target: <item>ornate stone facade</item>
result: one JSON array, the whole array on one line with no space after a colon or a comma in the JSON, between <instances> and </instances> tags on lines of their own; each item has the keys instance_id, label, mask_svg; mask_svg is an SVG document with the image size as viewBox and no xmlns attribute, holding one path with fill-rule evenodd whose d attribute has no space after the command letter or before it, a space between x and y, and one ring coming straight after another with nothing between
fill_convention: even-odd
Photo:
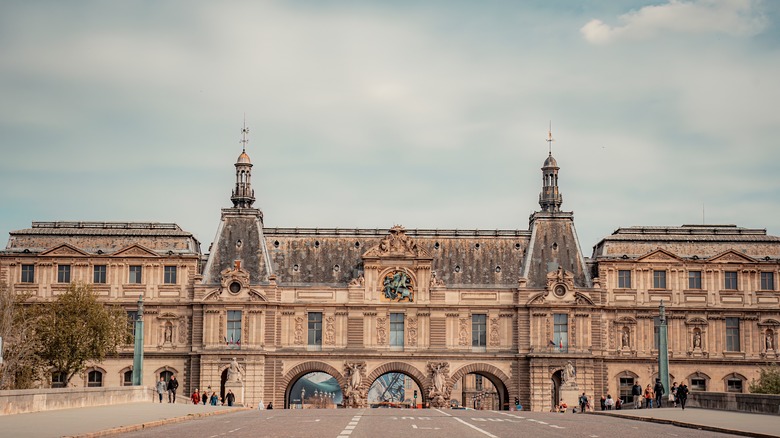
<instances>
[{"instance_id":1,"label":"ornate stone facade","mask_svg":"<svg viewBox=\"0 0 780 438\"><path fill-rule=\"evenodd\" d=\"M151 385L164 371L178 374L184 392L210 387L218 391L232 378L240 377L244 405L273 402L276 407L290 406L292 385L305 374L318 371L332 375L342 390L345 406L365 407L370 385L388 371L406 374L421 389L419 402L442 408L454 401L470 406L477 382L487 378L492 407L507 409L516 396L527 410L549 410L558 398L574 387L592 396L622 396L632 383L648 384L657 376L655 323L661 298L667 305L671 381L685 381L694 389L747 391L748 381L757 376L759 365L777 361L780 296L777 285L780 238L737 226L623 227L597 244L590 259L581 254L572 213L561 211L557 161L550 154L544 164L540 210L530 216L528 230L421 230L396 225L388 229L338 229L266 228L262 212L254 207L250 158L244 150L236 163L236 185L230 197L233 207L223 209L217 236L206 256L193 236L173 224L65 222L34 223L32 228L12 232L8 245L0 255L0 278L16 291L30 293L37 300L47 301L64 291L70 281L90 283L102 299L133 311L139 295L144 295L146 316L144 384ZM96 365L106 386L122 384L133 362L131 345L117 357Z\"/></svg>"}]
</instances>

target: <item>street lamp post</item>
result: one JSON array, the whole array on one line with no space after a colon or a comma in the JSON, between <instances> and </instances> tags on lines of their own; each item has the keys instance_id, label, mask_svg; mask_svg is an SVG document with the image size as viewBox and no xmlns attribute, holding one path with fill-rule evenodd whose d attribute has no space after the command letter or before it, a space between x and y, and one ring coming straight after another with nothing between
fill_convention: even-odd
<instances>
[{"instance_id":1,"label":"street lamp post","mask_svg":"<svg viewBox=\"0 0 780 438\"><path fill-rule=\"evenodd\" d=\"M134 386L138 386L142 385L143 369L143 346L144 342L143 321L143 296L140 294L138 301L138 307L134 329L134 353L133 366L132 383Z\"/></svg>"},{"instance_id":2,"label":"street lamp post","mask_svg":"<svg viewBox=\"0 0 780 438\"><path fill-rule=\"evenodd\" d=\"M301 409L303 409L304 405L305 389L306 388L302 388L301 393Z\"/></svg>"},{"instance_id":3,"label":"street lamp post","mask_svg":"<svg viewBox=\"0 0 780 438\"><path fill-rule=\"evenodd\" d=\"M668 394L670 390L669 381L668 337L667 324L665 313L665 307L662 299L659 308L660 315L659 338L659 346L658 365L659 377L666 393Z\"/></svg>"}]
</instances>

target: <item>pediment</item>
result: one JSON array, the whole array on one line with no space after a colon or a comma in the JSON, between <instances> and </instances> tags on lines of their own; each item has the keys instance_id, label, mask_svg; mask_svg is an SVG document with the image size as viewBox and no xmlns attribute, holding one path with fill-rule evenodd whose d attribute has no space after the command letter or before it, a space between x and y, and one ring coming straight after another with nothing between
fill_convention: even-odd
<instances>
[{"instance_id":1,"label":"pediment","mask_svg":"<svg viewBox=\"0 0 780 438\"><path fill-rule=\"evenodd\" d=\"M403 258L426 259L432 259L431 254L425 249L417 245L415 240L405 234L405 228L399 225L395 225L389 231L388 235L381 240L379 244L369 249L363 254L362 258Z\"/></svg>"},{"instance_id":2,"label":"pediment","mask_svg":"<svg viewBox=\"0 0 780 438\"><path fill-rule=\"evenodd\" d=\"M692 317L685 322L686 325L708 325L708 321L701 317Z\"/></svg>"},{"instance_id":3,"label":"pediment","mask_svg":"<svg viewBox=\"0 0 780 438\"><path fill-rule=\"evenodd\" d=\"M639 262L678 262L683 260L674 254L664 249L660 248L649 253L639 257L637 260Z\"/></svg>"},{"instance_id":4,"label":"pediment","mask_svg":"<svg viewBox=\"0 0 780 438\"><path fill-rule=\"evenodd\" d=\"M746 255L741 253L734 250L728 250L713 257L708 260L708 262L715 263L755 263L756 260Z\"/></svg>"},{"instance_id":5,"label":"pediment","mask_svg":"<svg viewBox=\"0 0 780 438\"><path fill-rule=\"evenodd\" d=\"M64 257L85 257L90 255L84 251L66 243L60 245L47 250L40 254L41 256Z\"/></svg>"},{"instance_id":6,"label":"pediment","mask_svg":"<svg viewBox=\"0 0 780 438\"><path fill-rule=\"evenodd\" d=\"M159 255L150 249L137 244L135 244L128 247L121 249L111 255L114 257L159 257Z\"/></svg>"},{"instance_id":7,"label":"pediment","mask_svg":"<svg viewBox=\"0 0 780 438\"><path fill-rule=\"evenodd\" d=\"M618 318L613 322L617 325L625 325L627 324L632 325L637 323L636 319L633 318L628 316L623 316Z\"/></svg>"},{"instance_id":8,"label":"pediment","mask_svg":"<svg viewBox=\"0 0 780 438\"><path fill-rule=\"evenodd\" d=\"M770 326L775 327L780 326L780 321L777 320L772 318L768 318L758 323L759 326Z\"/></svg>"}]
</instances>

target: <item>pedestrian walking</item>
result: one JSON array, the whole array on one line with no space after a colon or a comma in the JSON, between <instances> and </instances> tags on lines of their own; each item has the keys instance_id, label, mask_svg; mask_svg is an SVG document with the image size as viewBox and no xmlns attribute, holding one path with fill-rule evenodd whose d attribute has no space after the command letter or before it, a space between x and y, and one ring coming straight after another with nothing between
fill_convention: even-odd
<instances>
[{"instance_id":1,"label":"pedestrian walking","mask_svg":"<svg viewBox=\"0 0 780 438\"><path fill-rule=\"evenodd\" d=\"M645 408L653 408L653 403L654 395L653 390L650 385L651 384L648 384L645 389L644 395L645 403Z\"/></svg>"},{"instance_id":2,"label":"pedestrian walking","mask_svg":"<svg viewBox=\"0 0 780 438\"><path fill-rule=\"evenodd\" d=\"M229 389L227 394L226 395L227 406L233 406L235 399L235 395L231 392L233 391Z\"/></svg>"},{"instance_id":3,"label":"pedestrian walking","mask_svg":"<svg viewBox=\"0 0 780 438\"><path fill-rule=\"evenodd\" d=\"M159 398L159 402L162 403L163 399L163 395L166 391L167 390L167 386L164 377L160 377L160 381L158 382L157 383L156 388Z\"/></svg>"},{"instance_id":4,"label":"pedestrian walking","mask_svg":"<svg viewBox=\"0 0 780 438\"><path fill-rule=\"evenodd\" d=\"M209 397L208 392L209 391L204 391L202 394L202 401L203 405L206 405L208 402Z\"/></svg>"},{"instance_id":5,"label":"pedestrian walking","mask_svg":"<svg viewBox=\"0 0 780 438\"><path fill-rule=\"evenodd\" d=\"M677 407L677 399L676 395L677 395L678 386L677 382L673 382L673 385L670 391L670 395L669 399L673 404L674 407Z\"/></svg>"},{"instance_id":6,"label":"pedestrian walking","mask_svg":"<svg viewBox=\"0 0 780 438\"><path fill-rule=\"evenodd\" d=\"M210 398L210 404L213 406L217 406L219 400L217 394L216 396L216 392L212 392L212 394Z\"/></svg>"},{"instance_id":7,"label":"pedestrian walking","mask_svg":"<svg viewBox=\"0 0 780 438\"><path fill-rule=\"evenodd\" d=\"M637 380L632 387L632 393L634 405L635 410L636 409L640 409L642 405L642 391L641 384L640 386Z\"/></svg>"},{"instance_id":8,"label":"pedestrian walking","mask_svg":"<svg viewBox=\"0 0 780 438\"><path fill-rule=\"evenodd\" d=\"M167 384L168 398L168 403L176 403L176 392L178 388L178 382L175 376L173 374Z\"/></svg>"},{"instance_id":9,"label":"pedestrian walking","mask_svg":"<svg viewBox=\"0 0 780 438\"><path fill-rule=\"evenodd\" d=\"M588 398L585 393L584 391L580 397L579 396L580 413L584 413L588 404L589 404Z\"/></svg>"},{"instance_id":10,"label":"pedestrian walking","mask_svg":"<svg viewBox=\"0 0 780 438\"><path fill-rule=\"evenodd\" d=\"M677 392L677 399L679 402L682 409L683 410L684 410L688 395L688 389L687 384L683 383L678 387Z\"/></svg>"},{"instance_id":11,"label":"pedestrian walking","mask_svg":"<svg viewBox=\"0 0 780 438\"><path fill-rule=\"evenodd\" d=\"M269 410L272 410L273 408L273 403L271 402L269 402L267 406L268 411Z\"/></svg>"},{"instance_id":12,"label":"pedestrian walking","mask_svg":"<svg viewBox=\"0 0 780 438\"><path fill-rule=\"evenodd\" d=\"M197 388L196 388L191 397L191 401L192 401L194 405L196 405L200 404L201 400L201 396Z\"/></svg>"},{"instance_id":13,"label":"pedestrian walking","mask_svg":"<svg viewBox=\"0 0 780 438\"><path fill-rule=\"evenodd\" d=\"M602 411L606 410L607 409L606 404L606 399L602 394L600 401L600 407Z\"/></svg>"},{"instance_id":14,"label":"pedestrian walking","mask_svg":"<svg viewBox=\"0 0 780 438\"><path fill-rule=\"evenodd\" d=\"M660 380L661 379L656 379L656 382L654 387L655 401L655 407L659 408L663 407L662 406L663 395L665 394L665 389L663 385Z\"/></svg>"},{"instance_id":15,"label":"pedestrian walking","mask_svg":"<svg viewBox=\"0 0 780 438\"><path fill-rule=\"evenodd\" d=\"M608 394L606 400L605 399L606 410L611 411L615 403L610 394Z\"/></svg>"}]
</instances>

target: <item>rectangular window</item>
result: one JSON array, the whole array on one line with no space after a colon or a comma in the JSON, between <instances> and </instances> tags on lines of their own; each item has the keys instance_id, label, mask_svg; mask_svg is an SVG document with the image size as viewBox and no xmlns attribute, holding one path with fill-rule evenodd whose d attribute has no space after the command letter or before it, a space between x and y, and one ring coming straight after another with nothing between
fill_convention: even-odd
<instances>
[{"instance_id":1,"label":"rectangular window","mask_svg":"<svg viewBox=\"0 0 780 438\"><path fill-rule=\"evenodd\" d=\"M740 351L740 319L735 317L725 317L726 325L726 351L736 352Z\"/></svg>"},{"instance_id":2,"label":"rectangular window","mask_svg":"<svg viewBox=\"0 0 780 438\"><path fill-rule=\"evenodd\" d=\"M688 389L695 391L706 391L706 380L703 378L691 378L690 381L690 388Z\"/></svg>"},{"instance_id":3,"label":"rectangular window","mask_svg":"<svg viewBox=\"0 0 780 438\"><path fill-rule=\"evenodd\" d=\"M761 285L760 290L768 290L772 291L775 290L774 281L774 272L761 272Z\"/></svg>"},{"instance_id":4,"label":"rectangular window","mask_svg":"<svg viewBox=\"0 0 780 438\"><path fill-rule=\"evenodd\" d=\"M632 390L634 383L634 377L621 377L619 380L619 397L623 403L629 403L633 402Z\"/></svg>"},{"instance_id":5,"label":"rectangular window","mask_svg":"<svg viewBox=\"0 0 780 438\"><path fill-rule=\"evenodd\" d=\"M164 266L164 284L177 284L177 266Z\"/></svg>"},{"instance_id":6,"label":"rectangular window","mask_svg":"<svg viewBox=\"0 0 780 438\"><path fill-rule=\"evenodd\" d=\"M481 314L472 315L472 347L486 347L486 319L487 315Z\"/></svg>"},{"instance_id":7,"label":"rectangular window","mask_svg":"<svg viewBox=\"0 0 780 438\"><path fill-rule=\"evenodd\" d=\"M63 372L53 372L52 375L51 387L54 388L61 388L65 387L66 381L66 374Z\"/></svg>"},{"instance_id":8,"label":"rectangular window","mask_svg":"<svg viewBox=\"0 0 780 438\"><path fill-rule=\"evenodd\" d=\"M482 391L483 389L483 376L481 375L476 374L475 377L475 390L478 391Z\"/></svg>"},{"instance_id":9,"label":"rectangular window","mask_svg":"<svg viewBox=\"0 0 780 438\"><path fill-rule=\"evenodd\" d=\"M130 370L123 373L123 386L132 386L132 376L133 372L134 371Z\"/></svg>"},{"instance_id":10,"label":"rectangular window","mask_svg":"<svg viewBox=\"0 0 780 438\"><path fill-rule=\"evenodd\" d=\"M653 271L653 289L667 289L666 276L666 271Z\"/></svg>"},{"instance_id":11,"label":"rectangular window","mask_svg":"<svg viewBox=\"0 0 780 438\"><path fill-rule=\"evenodd\" d=\"M98 284L105 284L107 281L107 265L95 265L93 272L93 283Z\"/></svg>"},{"instance_id":12,"label":"rectangular window","mask_svg":"<svg viewBox=\"0 0 780 438\"><path fill-rule=\"evenodd\" d=\"M555 343L555 349L562 352L566 352L568 348L568 314L553 314L554 330L553 342Z\"/></svg>"},{"instance_id":13,"label":"rectangular window","mask_svg":"<svg viewBox=\"0 0 780 438\"><path fill-rule=\"evenodd\" d=\"M308 345L313 346L322 346L322 312L308 312Z\"/></svg>"},{"instance_id":14,"label":"rectangular window","mask_svg":"<svg viewBox=\"0 0 780 438\"><path fill-rule=\"evenodd\" d=\"M688 276L688 289L702 289L702 284L701 271L689 271Z\"/></svg>"},{"instance_id":15,"label":"rectangular window","mask_svg":"<svg viewBox=\"0 0 780 438\"><path fill-rule=\"evenodd\" d=\"M660 327L661 323L660 320L660 316L653 318L654 322L654 349L658 351L660 344Z\"/></svg>"},{"instance_id":16,"label":"rectangular window","mask_svg":"<svg viewBox=\"0 0 780 438\"><path fill-rule=\"evenodd\" d=\"M397 347L404 347L404 313L390 313L390 346Z\"/></svg>"},{"instance_id":17,"label":"rectangular window","mask_svg":"<svg viewBox=\"0 0 780 438\"><path fill-rule=\"evenodd\" d=\"M127 337L126 342L129 344L134 343L135 335L135 323L137 318L138 312L136 311L127 311Z\"/></svg>"},{"instance_id":18,"label":"rectangular window","mask_svg":"<svg viewBox=\"0 0 780 438\"><path fill-rule=\"evenodd\" d=\"M618 288L631 288L631 270L618 270Z\"/></svg>"},{"instance_id":19,"label":"rectangular window","mask_svg":"<svg viewBox=\"0 0 780 438\"><path fill-rule=\"evenodd\" d=\"M141 284L142 272L142 266L138 265L130 265L129 268L129 284Z\"/></svg>"},{"instance_id":20,"label":"rectangular window","mask_svg":"<svg viewBox=\"0 0 780 438\"><path fill-rule=\"evenodd\" d=\"M242 315L242 311L238 310L227 310L227 326L226 343L229 348L240 348L241 343Z\"/></svg>"},{"instance_id":21,"label":"rectangular window","mask_svg":"<svg viewBox=\"0 0 780 438\"><path fill-rule=\"evenodd\" d=\"M21 267L21 283L33 283L34 281L35 266L31 264L23 264Z\"/></svg>"},{"instance_id":22,"label":"rectangular window","mask_svg":"<svg viewBox=\"0 0 780 438\"><path fill-rule=\"evenodd\" d=\"M725 271L724 274L724 289L729 290L737 290L738 286L738 276L736 271Z\"/></svg>"},{"instance_id":23,"label":"rectangular window","mask_svg":"<svg viewBox=\"0 0 780 438\"><path fill-rule=\"evenodd\" d=\"M71 265L58 265L57 274L57 283L70 283L71 271Z\"/></svg>"},{"instance_id":24,"label":"rectangular window","mask_svg":"<svg viewBox=\"0 0 780 438\"><path fill-rule=\"evenodd\" d=\"M88 377L87 386L90 387L103 387L103 374L99 371L93 370L88 373Z\"/></svg>"},{"instance_id":25,"label":"rectangular window","mask_svg":"<svg viewBox=\"0 0 780 438\"><path fill-rule=\"evenodd\" d=\"M731 392L742 393L743 383L741 379L735 378L731 378L727 380L727 392Z\"/></svg>"}]
</instances>

